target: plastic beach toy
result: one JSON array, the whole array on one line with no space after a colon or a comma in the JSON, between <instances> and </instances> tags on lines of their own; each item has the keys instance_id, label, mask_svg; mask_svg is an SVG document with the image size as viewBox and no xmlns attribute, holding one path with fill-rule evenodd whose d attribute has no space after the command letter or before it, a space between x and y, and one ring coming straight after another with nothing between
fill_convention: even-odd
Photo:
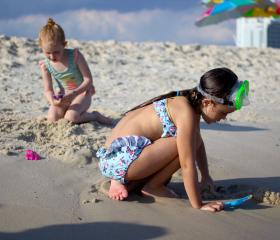
<instances>
[{"instance_id":1,"label":"plastic beach toy","mask_svg":"<svg viewBox=\"0 0 280 240\"><path fill-rule=\"evenodd\" d=\"M249 200L252 199L253 196L252 195L248 195L242 198L237 199L224 202L224 206L225 210L227 208L235 208L240 206Z\"/></svg>"},{"instance_id":2,"label":"plastic beach toy","mask_svg":"<svg viewBox=\"0 0 280 240\"><path fill-rule=\"evenodd\" d=\"M59 100L63 98L64 94L59 94L57 95L53 95L53 97L55 100Z\"/></svg>"},{"instance_id":3,"label":"plastic beach toy","mask_svg":"<svg viewBox=\"0 0 280 240\"><path fill-rule=\"evenodd\" d=\"M25 151L25 159L28 160L40 160L41 158L35 151L28 149Z\"/></svg>"}]
</instances>

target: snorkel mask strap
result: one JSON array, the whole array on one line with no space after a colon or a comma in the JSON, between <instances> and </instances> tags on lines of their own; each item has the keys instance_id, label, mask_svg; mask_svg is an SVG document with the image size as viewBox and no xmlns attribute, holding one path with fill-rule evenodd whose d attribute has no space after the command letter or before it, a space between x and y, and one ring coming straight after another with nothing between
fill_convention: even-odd
<instances>
[{"instance_id":1,"label":"snorkel mask strap","mask_svg":"<svg viewBox=\"0 0 280 240\"><path fill-rule=\"evenodd\" d=\"M216 102L222 104L224 104L225 100L222 98L221 98L214 96L211 95L202 90L201 86L200 88L200 83L197 87L197 91L203 95L203 96Z\"/></svg>"},{"instance_id":2,"label":"snorkel mask strap","mask_svg":"<svg viewBox=\"0 0 280 240\"><path fill-rule=\"evenodd\" d=\"M198 84L197 89L198 92L205 97L214 101L214 102L233 107L237 110L241 109L243 105L244 106L249 105L249 101L248 97L249 91L249 81L247 80L243 81L237 81L237 82L233 87L229 96L225 99L214 96L211 95L202 90L200 84Z\"/></svg>"}]
</instances>

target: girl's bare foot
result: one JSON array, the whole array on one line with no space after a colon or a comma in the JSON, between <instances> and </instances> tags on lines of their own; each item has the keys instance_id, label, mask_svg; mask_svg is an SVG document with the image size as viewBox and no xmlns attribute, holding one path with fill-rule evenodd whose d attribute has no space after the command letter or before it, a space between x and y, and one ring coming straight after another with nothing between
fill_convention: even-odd
<instances>
[{"instance_id":1,"label":"girl's bare foot","mask_svg":"<svg viewBox=\"0 0 280 240\"><path fill-rule=\"evenodd\" d=\"M145 185L141 191L143 195L149 196L155 198L155 201L158 198L178 198L178 196L174 191L170 189L165 186L156 187L152 187L147 185Z\"/></svg>"},{"instance_id":2,"label":"girl's bare foot","mask_svg":"<svg viewBox=\"0 0 280 240\"><path fill-rule=\"evenodd\" d=\"M107 117L103 115L97 111L93 111L92 113L94 116L95 121L97 121L101 124L103 124L111 126L115 126L116 122L114 119Z\"/></svg>"},{"instance_id":3,"label":"girl's bare foot","mask_svg":"<svg viewBox=\"0 0 280 240\"><path fill-rule=\"evenodd\" d=\"M111 180L111 184L109 190L108 195L111 199L116 200L123 200L128 197L128 192L126 188L126 186L115 180Z\"/></svg>"}]
</instances>

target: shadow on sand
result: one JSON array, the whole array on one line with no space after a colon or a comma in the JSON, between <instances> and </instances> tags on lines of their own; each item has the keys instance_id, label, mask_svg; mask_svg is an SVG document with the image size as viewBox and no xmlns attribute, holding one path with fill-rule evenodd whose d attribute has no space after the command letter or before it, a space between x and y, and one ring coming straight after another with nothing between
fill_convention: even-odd
<instances>
[{"instance_id":1,"label":"shadow on sand","mask_svg":"<svg viewBox=\"0 0 280 240\"><path fill-rule=\"evenodd\" d=\"M33 229L23 231L14 233L0 232L0 239L7 240L49 240L54 239L65 240L72 240L76 239L87 240L91 239L102 240L118 239L127 240L138 240L153 239L159 237L163 235L168 234L167 230L161 227L150 226L138 224L129 223L109 222L94 222L96 223L73 224L54 225Z\"/></svg>"},{"instance_id":2,"label":"shadow on sand","mask_svg":"<svg viewBox=\"0 0 280 240\"><path fill-rule=\"evenodd\" d=\"M235 125L227 123L216 123L208 124L204 122L202 122L200 123L201 129L210 130L218 130L222 131L237 132L257 131L263 131L270 130L265 128L260 128L249 126Z\"/></svg>"},{"instance_id":3,"label":"shadow on sand","mask_svg":"<svg viewBox=\"0 0 280 240\"><path fill-rule=\"evenodd\" d=\"M238 190L236 191L236 195L238 195L240 189L240 193L243 193L243 196L246 192L250 193L254 192L253 193L259 189L268 189L275 192L280 192L280 177L262 177L258 178L248 178L230 179L214 181L216 186L221 186L226 188L230 186L236 186ZM247 203L237 208L241 209L252 210L270 208L274 206L262 205L259 204L254 201L248 201ZM187 199L187 196L182 182L171 182L169 185L174 191L180 195L182 199ZM228 209L228 211L234 211L234 207L233 209ZM226 199L222 199L220 200L224 200Z\"/></svg>"}]
</instances>

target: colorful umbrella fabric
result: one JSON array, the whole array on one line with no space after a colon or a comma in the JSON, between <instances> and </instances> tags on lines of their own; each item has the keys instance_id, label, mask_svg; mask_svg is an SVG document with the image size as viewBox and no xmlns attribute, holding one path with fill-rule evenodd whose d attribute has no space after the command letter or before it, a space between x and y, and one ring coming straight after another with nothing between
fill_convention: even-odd
<instances>
[{"instance_id":1,"label":"colorful umbrella fabric","mask_svg":"<svg viewBox=\"0 0 280 240\"><path fill-rule=\"evenodd\" d=\"M203 0L202 3L206 6L208 6L208 8L202 15L199 20L195 21L197 26L204 26L221 22L229 19L241 17L271 17L275 18L280 17L280 2L276 1L268 0Z\"/></svg>"},{"instance_id":2,"label":"colorful umbrella fabric","mask_svg":"<svg viewBox=\"0 0 280 240\"><path fill-rule=\"evenodd\" d=\"M208 7L213 6L213 5L222 3L224 0L202 0L202 4L208 6Z\"/></svg>"}]
</instances>

